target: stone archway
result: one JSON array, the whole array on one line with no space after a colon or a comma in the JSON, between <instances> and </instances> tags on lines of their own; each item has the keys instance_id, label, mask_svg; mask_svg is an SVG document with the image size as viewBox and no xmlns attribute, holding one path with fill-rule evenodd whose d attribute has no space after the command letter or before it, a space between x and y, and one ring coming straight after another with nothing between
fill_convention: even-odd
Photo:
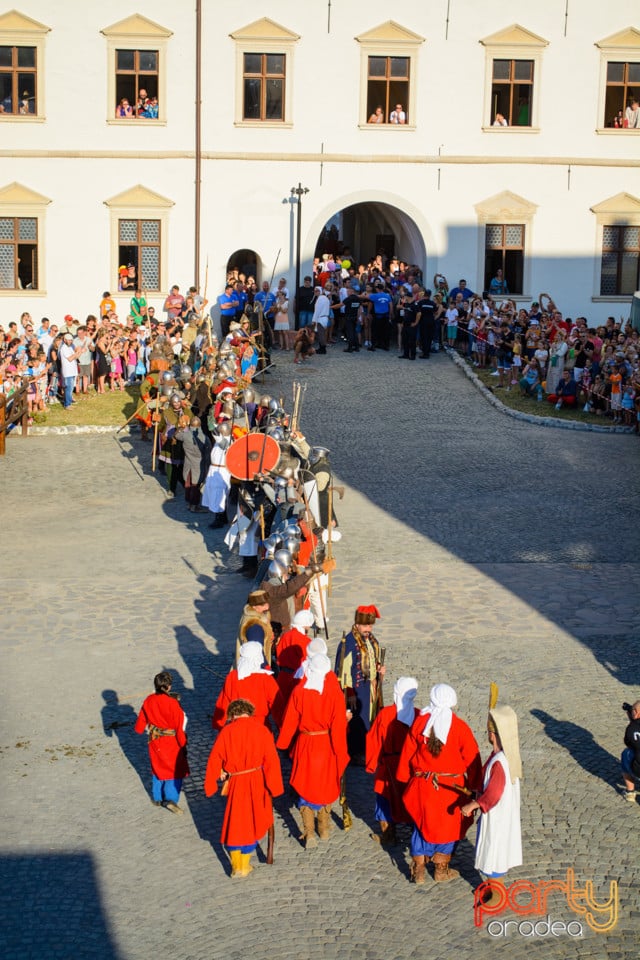
<instances>
[{"instance_id":1,"label":"stone archway","mask_svg":"<svg viewBox=\"0 0 640 960\"><path fill-rule=\"evenodd\" d=\"M411 215L396 205L381 200L367 200L346 205L327 220L317 237L315 255L320 256L326 252L338 253L347 247L352 256L354 265L365 264L382 251L387 259L394 257L419 266L423 272L426 266L426 246L421 230Z\"/></svg>"}]
</instances>

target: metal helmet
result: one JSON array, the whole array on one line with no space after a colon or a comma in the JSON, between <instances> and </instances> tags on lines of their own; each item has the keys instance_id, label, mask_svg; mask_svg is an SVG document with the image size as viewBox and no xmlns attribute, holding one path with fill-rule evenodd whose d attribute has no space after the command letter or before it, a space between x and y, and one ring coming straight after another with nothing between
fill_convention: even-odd
<instances>
[{"instance_id":1,"label":"metal helmet","mask_svg":"<svg viewBox=\"0 0 640 960\"><path fill-rule=\"evenodd\" d=\"M173 394L174 390L173 386L169 383L165 383L161 388L160 392L162 396L166 398L171 396Z\"/></svg>"},{"instance_id":2,"label":"metal helmet","mask_svg":"<svg viewBox=\"0 0 640 960\"><path fill-rule=\"evenodd\" d=\"M235 404L230 400L223 403L222 407L222 411L225 415L230 417L234 416L235 408Z\"/></svg>"},{"instance_id":3,"label":"metal helmet","mask_svg":"<svg viewBox=\"0 0 640 960\"><path fill-rule=\"evenodd\" d=\"M280 408L279 402L274 398L270 398L268 405L270 413L273 414L277 412Z\"/></svg>"},{"instance_id":4,"label":"metal helmet","mask_svg":"<svg viewBox=\"0 0 640 960\"><path fill-rule=\"evenodd\" d=\"M245 405L251 403L255 403L255 392L252 388L248 387L243 391L243 401Z\"/></svg>"},{"instance_id":5,"label":"metal helmet","mask_svg":"<svg viewBox=\"0 0 640 960\"><path fill-rule=\"evenodd\" d=\"M287 572L287 568L282 566L274 560L272 560L268 568L268 573L269 577L275 577L279 579L283 578Z\"/></svg>"},{"instance_id":6,"label":"metal helmet","mask_svg":"<svg viewBox=\"0 0 640 960\"><path fill-rule=\"evenodd\" d=\"M230 421L223 421L217 425L216 431L219 436L226 437L230 437L232 432L232 427Z\"/></svg>"},{"instance_id":7,"label":"metal helmet","mask_svg":"<svg viewBox=\"0 0 640 960\"><path fill-rule=\"evenodd\" d=\"M167 370L162 373L161 378L162 383L170 383L174 380L171 371Z\"/></svg>"},{"instance_id":8,"label":"metal helmet","mask_svg":"<svg viewBox=\"0 0 640 960\"><path fill-rule=\"evenodd\" d=\"M286 417L285 411L282 407L278 406L276 409L271 412L271 416L272 420L281 421Z\"/></svg>"},{"instance_id":9,"label":"metal helmet","mask_svg":"<svg viewBox=\"0 0 640 960\"><path fill-rule=\"evenodd\" d=\"M175 391L170 394L170 400L171 406L176 407L181 405L182 399L178 392Z\"/></svg>"},{"instance_id":10,"label":"metal helmet","mask_svg":"<svg viewBox=\"0 0 640 960\"><path fill-rule=\"evenodd\" d=\"M288 552L292 557L292 558L296 558L300 550L300 540L294 537L287 537L284 541L284 551Z\"/></svg>"},{"instance_id":11,"label":"metal helmet","mask_svg":"<svg viewBox=\"0 0 640 960\"><path fill-rule=\"evenodd\" d=\"M291 553L286 549L278 549L274 555L274 561L287 569L291 566L293 558Z\"/></svg>"},{"instance_id":12,"label":"metal helmet","mask_svg":"<svg viewBox=\"0 0 640 960\"><path fill-rule=\"evenodd\" d=\"M272 535L264 541L265 557L269 559L273 559L282 542L280 538Z\"/></svg>"},{"instance_id":13,"label":"metal helmet","mask_svg":"<svg viewBox=\"0 0 640 960\"><path fill-rule=\"evenodd\" d=\"M313 465L321 459L326 458L330 455L330 451L327 448L318 446L319 447L312 447L309 452L308 459L309 463Z\"/></svg>"},{"instance_id":14,"label":"metal helmet","mask_svg":"<svg viewBox=\"0 0 640 960\"><path fill-rule=\"evenodd\" d=\"M187 364L183 364L181 367L179 372L181 380L187 380L192 377L193 372L191 367Z\"/></svg>"},{"instance_id":15,"label":"metal helmet","mask_svg":"<svg viewBox=\"0 0 640 960\"><path fill-rule=\"evenodd\" d=\"M285 440L285 436L284 432L282 428L277 426L273 426L268 429L267 434L278 442L282 442Z\"/></svg>"},{"instance_id":16,"label":"metal helmet","mask_svg":"<svg viewBox=\"0 0 640 960\"><path fill-rule=\"evenodd\" d=\"M268 395L263 395L259 401L259 405L262 407L269 407L272 398Z\"/></svg>"}]
</instances>

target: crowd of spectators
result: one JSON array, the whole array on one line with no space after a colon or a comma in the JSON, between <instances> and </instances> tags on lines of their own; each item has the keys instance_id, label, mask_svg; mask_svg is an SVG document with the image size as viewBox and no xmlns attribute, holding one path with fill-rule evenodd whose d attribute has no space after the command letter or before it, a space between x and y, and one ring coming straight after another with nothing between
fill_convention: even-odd
<instances>
[{"instance_id":1,"label":"crowd of spectators","mask_svg":"<svg viewBox=\"0 0 640 960\"><path fill-rule=\"evenodd\" d=\"M526 307L509 298L507 282L499 269L482 295L474 292L462 278L452 290L443 274L433 276L433 290L427 287L419 267L381 254L358 266L347 247L340 253L326 253L315 258L312 272L291 295L285 278L258 286L254 277L237 270L230 271L225 289L210 312L226 338L231 323L259 314L267 349L293 352L294 363L302 364L340 343L346 353L397 349L402 360L428 359L431 353L443 349L455 350L486 377L494 390L515 391L534 402L547 401L557 408L574 407L640 430L640 336L628 321L609 317L604 325L590 325L586 317L566 318L546 293ZM121 267L119 287L132 293L127 318L119 319L114 299L105 291L97 315L90 314L83 324L68 314L59 326L44 318L37 325L28 313L0 330L0 391L10 395L27 376L29 380L29 411L31 416L58 402L70 407L81 394L121 391L147 374L151 350L161 334L179 363L190 362L207 334L203 321L206 303L193 286L184 297L175 285L164 300L162 320L156 317L139 286L134 266Z\"/></svg>"}]
</instances>

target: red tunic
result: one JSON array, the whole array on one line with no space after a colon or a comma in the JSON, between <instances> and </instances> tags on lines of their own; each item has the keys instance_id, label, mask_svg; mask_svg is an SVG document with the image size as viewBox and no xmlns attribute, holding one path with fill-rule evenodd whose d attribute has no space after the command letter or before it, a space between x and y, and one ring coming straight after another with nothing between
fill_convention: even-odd
<instances>
[{"instance_id":1,"label":"red tunic","mask_svg":"<svg viewBox=\"0 0 640 960\"><path fill-rule=\"evenodd\" d=\"M306 680L299 683L293 690L284 715L281 732L276 744L279 749L287 749L297 731L298 734L292 753L292 763L291 784L301 797L312 803L324 805L332 803L338 798L340 791L340 779L349 761L346 738L347 723L344 697L334 674L330 673L325 676L323 694L305 687Z\"/></svg>"},{"instance_id":2,"label":"red tunic","mask_svg":"<svg viewBox=\"0 0 640 960\"><path fill-rule=\"evenodd\" d=\"M178 701L165 693L148 695L142 706L134 727L135 733L143 734L146 727L150 724L164 730L176 731L173 735L161 736L149 741L148 747L152 771L159 780L181 779L189 774L186 749L187 739L184 729L185 715Z\"/></svg>"},{"instance_id":3,"label":"red tunic","mask_svg":"<svg viewBox=\"0 0 640 960\"><path fill-rule=\"evenodd\" d=\"M223 770L230 774L229 789L221 834L221 842L231 846L249 845L258 841L273 823L272 797L281 795L284 791L279 760L272 737L261 722L254 717L240 717L227 724L218 736L210 754L205 775L204 788L207 797L215 794L218 788L217 782Z\"/></svg>"},{"instance_id":4,"label":"red tunic","mask_svg":"<svg viewBox=\"0 0 640 960\"><path fill-rule=\"evenodd\" d=\"M306 650L311 638L294 627L282 634L276 648L276 657L280 671L277 678L277 682L285 704L288 700L293 689L299 682L293 677L306 656Z\"/></svg>"},{"instance_id":5,"label":"red tunic","mask_svg":"<svg viewBox=\"0 0 640 960\"><path fill-rule=\"evenodd\" d=\"M426 713L417 716L405 740L397 770L397 779L408 784L403 795L404 805L425 841L440 844L459 840L464 837L472 822L472 818L462 818L461 807L469 800L447 786L454 783L474 790L480 788L482 766L478 746L471 730L466 723L454 714L447 740L438 757L434 757L427 748L427 738L422 735L430 714ZM432 778L426 779L415 774L430 772L442 774L437 790ZM443 777L445 773L457 775L453 777Z\"/></svg>"},{"instance_id":6,"label":"red tunic","mask_svg":"<svg viewBox=\"0 0 640 960\"><path fill-rule=\"evenodd\" d=\"M227 676L216 703L212 719L212 725L214 729L221 730L225 725L228 706L235 699L245 699L251 702L255 708L254 716L269 728L268 717L270 713L279 727L283 710L283 703L279 688L272 674L266 673L254 673L242 680L238 680L238 673L235 668Z\"/></svg>"},{"instance_id":7,"label":"red tunic","mask_svg":"<svg viewBox=\"0 0 640 960\"><path fill-rule=\"evenodd\" d=\"M396 775L400 754L410 728L397 719L397 707L393 704L379 711L366 737L366 772L374 774L374 792L383 795L389 802L394 822L408 823L411 819L407 812L402 799L403 786L398 783ZM414 719L420 712L414 707Z\"/></svg>"}]
</instances>

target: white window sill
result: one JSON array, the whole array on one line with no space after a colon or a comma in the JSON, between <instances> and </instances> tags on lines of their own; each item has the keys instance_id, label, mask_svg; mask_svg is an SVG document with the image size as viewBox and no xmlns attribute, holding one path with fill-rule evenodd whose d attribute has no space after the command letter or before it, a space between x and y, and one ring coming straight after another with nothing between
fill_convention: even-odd
<instances>
[{"instance_id":1,"label":"white window sill","mask_svg":"<svg viewBox=\"0 0 640 960\"><path fill-rule=\"evenodd\" d=\"M293 126L293 122L289 121L279 121L267 120L263 121L253 120L241 120L234 122L234 126L240 128L244 128L263 129L267 128L278 129L291 129Z\"/></svg>"},{"instance_id":2,"label":"white window sill","mask_svg":"<svg viewBox=\"0 0 640 960\"><path fill-rule=\"evenodd\" d=\"M626 128L599 128L595 130L598 135L627 136L636 136L640 135L640 129L636 128L632 129Z\"/></svg>"},{"instance_id":3,"label":"white window sill","mask_svg":"<svg viewBox=\"0 0 640 960\"><path fill-rule=\"evenodd\" d=\"M604 302L626 303L630 306L633 299L633 293L628 295L615 295L605 296L599 295L591 297L591 302L597 303Z\"/></svg>"},{"instance_id":4,"label":"white window sill","mask_svg":"<svg viewBox=\"0 0 640 960\"><path fill-rule=\"evenodd\" d=\"M382 124L366 123L359 123L358 128L362 130L367 130L371 131L375 130L380 131L382 130L395 132L408 131L414 131L418 128L413 124L396 124L386 123Z\"/></svg>"},{"instance_id":5,"label":"white window sill","mask_svg":"<svg viewBox=\"0 0 640 960\"><path fill-rule=\"evenodd\" d=\"M110 126L147 126L151 125L156 126L167 126L167 120L160 118L108 118L106 122Z\"/></svg>"},{"instance_id":6,"label":"white window sill","mask_svg":"<svg viewBox=\"0 0 640 960\"><path fill-rule=\"evenodd\" d=\"M483 126L482 131L486 133L505 134L514 134L519 133L530 134L534 133L537 134L541 132L539 127L515 126Z\"/></svg>"},{"instance_id":7,"label":"white window sill","mask_svg":"<svg viewBox=\"0 0 640 960\"><path fill-rule=\"evenodd\" d=\"M43 298L47 296L47 290L19 289L8 289L4 288L0 290L0 297L18 297L16 296Z\"/></svg>"},{"instance_id":8,"label":"white window sill","mask_svg":"<svg viewBox=\"0 0 640 960\"><path fill-rule=\"evenodd\" d=\"M0 113L0 122L8 122L31 123L45 123L46 117L42 115L36 115L26 114L28 115Z\"/></svg>"}]
</instances>

